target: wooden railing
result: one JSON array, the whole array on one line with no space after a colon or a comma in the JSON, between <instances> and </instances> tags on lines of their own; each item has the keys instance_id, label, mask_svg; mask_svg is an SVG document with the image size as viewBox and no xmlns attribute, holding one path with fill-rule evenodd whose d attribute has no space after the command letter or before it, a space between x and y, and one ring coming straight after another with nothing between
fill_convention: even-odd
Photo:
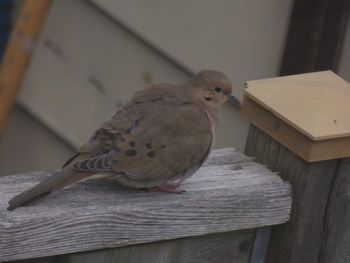
<instances>
[{"instance_id":1,"label":"wooden railing","mask_svg":"<svg viewBox=\"0 0 350 263\"><path fill-rule=\"evenodd\" d=\"M265 167L233 149L223 149L214 151L200 170L192 177L183 183L182 188L187 191L182 194L172 194L124 189L111 180L102 179L86 181L57 192L33 204L10 211L6 210L8 199L28 188L55 172L35 172L27 174L0 177L0 262L25 259L28 263L30 258L47 257L59 258L60 262L103 262L96 259L101 257L116 262L249 262L250 255L256 250L261 251L261 247L266 250L268 234L264 239L254 243L256 228L285 223L289 218L291 203L291 192L290 185Z\"/></svg>"}]
</instances>

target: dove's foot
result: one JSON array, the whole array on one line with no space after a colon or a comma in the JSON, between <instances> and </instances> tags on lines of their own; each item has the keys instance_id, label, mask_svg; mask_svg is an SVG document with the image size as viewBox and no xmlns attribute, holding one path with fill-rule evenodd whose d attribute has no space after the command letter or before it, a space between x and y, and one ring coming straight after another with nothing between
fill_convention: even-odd
<instances>
[{"instance_id":1,"label":"dove's foot","mask_svg":"<svg viewBox=\"0 0 350 263\"><path fill-rule=\"evenodd\" d=\"M161 192L172 193L181 194L185 192L185 190L179 189L178 186L164 185L165 186L161 186L148 189L149 191L154 192Z\"/></svg>"}]
</instances>

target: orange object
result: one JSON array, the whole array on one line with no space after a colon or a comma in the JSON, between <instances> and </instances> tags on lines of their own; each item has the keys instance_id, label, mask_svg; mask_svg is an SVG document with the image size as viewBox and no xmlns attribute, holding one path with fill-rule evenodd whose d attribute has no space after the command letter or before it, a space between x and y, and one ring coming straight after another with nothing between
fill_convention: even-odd
<instances>
[{"instance_id":1,"label":"orange object","mask_svg":"<svg viewBox=\"0 0 350 263\"><path fill-rule=\"evenodd\" d=\"M51 0L28 0L23 1L23 5L18 17L7 46L0 69L0 137L4 130L9 113L15 101L17 93L32 52L36 41L40 33L46 17L47 12L51 4Z\"/></svg>"}]
</instances>

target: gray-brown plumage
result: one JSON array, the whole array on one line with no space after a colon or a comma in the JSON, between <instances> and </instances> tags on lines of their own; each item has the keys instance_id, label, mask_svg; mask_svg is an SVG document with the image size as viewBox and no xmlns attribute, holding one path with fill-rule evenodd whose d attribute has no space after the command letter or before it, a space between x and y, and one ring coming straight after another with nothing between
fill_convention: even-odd
<instances>
[{"instance_id":1,"label":"gray-brown plumage","mask_svg":"<svg viewBox=\"0 0 350 263\"><path fill-rule=\"evenodd\" d=\"M123 108L119 109L112 119L104 123L95 133L87 143L81 147L77 154L67 162L60 172L10 200L8 209L11 210L40 198L54 191L98 173L113 175L120 184L134 188L156 189L169 192L179 192L177 188L182 180L193 174L201 165L210 151L214 140L214 127L217 121L219 110L232 91L231 83L223 73L211 70L203 70L192 79L181 85L159 84L138 92L130 100Z\"/></svg>"}]
</instances>

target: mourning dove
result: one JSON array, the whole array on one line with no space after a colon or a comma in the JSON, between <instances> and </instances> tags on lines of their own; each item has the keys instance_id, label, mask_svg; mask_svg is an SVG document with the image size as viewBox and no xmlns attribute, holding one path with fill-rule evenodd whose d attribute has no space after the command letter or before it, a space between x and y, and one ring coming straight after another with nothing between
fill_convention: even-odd
<instances>
[{"instance_id":1,"label":"mourning dove","mask_svg":"<svg viewBox=\"0 0 350 263\"><path fill-rule=\"evenodd\" d=\"M190 176L199 168L210 152L214 141L214 131L218 118L218 114L221 107L231 94L232 90L231 82L223 73L212 70L202 70L192 79L181 85L159 84L137 92L126 105L118 110L114 116L97 130L86 144L81 147L76 155L69 159L60 171L32 188L22 193L10 200L8 209L11 210L47 195L57 190L73 183L87 178L95 174L105 174L113 177L120 184L131 188L150 189L168 192L182 192L177 187L186 178Z\"/></svg>"}]
</instances>

